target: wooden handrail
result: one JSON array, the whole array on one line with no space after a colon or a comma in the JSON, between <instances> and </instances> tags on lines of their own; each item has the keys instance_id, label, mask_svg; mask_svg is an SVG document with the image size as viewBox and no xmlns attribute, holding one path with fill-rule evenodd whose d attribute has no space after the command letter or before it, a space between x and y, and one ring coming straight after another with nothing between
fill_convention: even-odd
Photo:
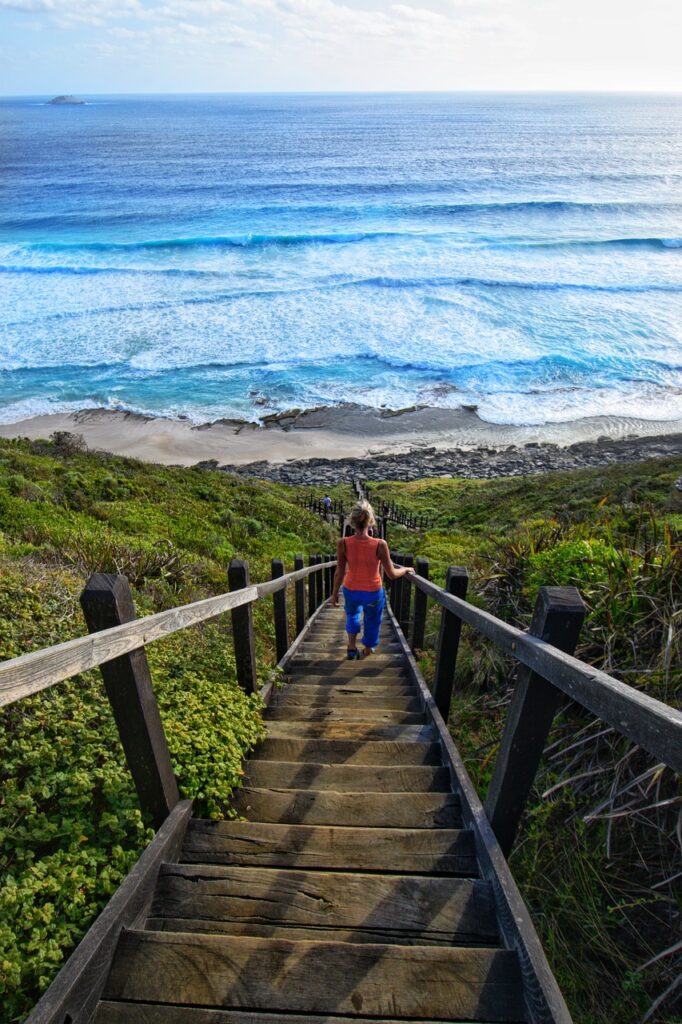
<instances>
[{"instance_id":1,"label":"wooden handrail","mask_svg":"<svg viewBox=\"0 0 682 1024\"><path fill-rule=\"evenodd\" d=\"M682 712L630 686L539 639L452 595L421 576L411 575L404 578L462 621L472 627L565 694L677 772L682 774Z\"/></svg>"},{"instance_id":2,"label":"wooden handrail","mask_svg":"<svg viewBox=\"0 0 682 1024\"><path fill-rule=\"evenodd\" d=\"M330 563L326 562L298 570L276 579L171 609L34 652L0 663L0 708L37 693L71 677L94 668L180 630L201 623L270 595L312 574L323 570Z\"/></svg>"}]
</instances>

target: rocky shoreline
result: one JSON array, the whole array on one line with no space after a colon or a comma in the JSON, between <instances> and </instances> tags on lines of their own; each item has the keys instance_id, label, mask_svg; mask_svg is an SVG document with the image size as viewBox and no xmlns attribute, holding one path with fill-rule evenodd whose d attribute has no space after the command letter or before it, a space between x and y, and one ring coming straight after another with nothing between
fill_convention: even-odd
<instances>
[{"instance_id":1,"label":"rocky shoreline","mask_svg":"<svg viewBox=\"0 0 682 1024\"><path fill-rule=\"evenodd\" d=\"M534 442L521 446L510 445L504 448L481 447L471 450L458 449L438 450L434 447L421 448L401 453L352 458L294 460L283 464L273 464L263 460L244 465L219 465L218 460L207 460L197 464L201 467L288 484L318 486L330 485L356 477L376 481L394 480L409 481L427 477L459 477L475 479L535 474L636 462L654 458L682 456L682 434L616 439L605 437L564 446L551 443Z\"/></svg>"}]
</instances>

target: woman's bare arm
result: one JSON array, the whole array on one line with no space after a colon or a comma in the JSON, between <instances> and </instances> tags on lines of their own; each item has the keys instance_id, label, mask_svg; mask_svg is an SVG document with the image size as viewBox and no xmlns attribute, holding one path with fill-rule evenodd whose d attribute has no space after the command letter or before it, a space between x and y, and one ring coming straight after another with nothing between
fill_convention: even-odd
<instances>
[{"instance_id":1,"label":"woman's bare arm","mask_svg":"<svg viewBox=\"0 0 682 1024\"><path fill-rule=\"evenodd\" d=\"M334 607L338 607L338 596L345 574L347 563L344 540L340 538L337 542L337 564L333 584L333 589L331 597L331 602Z\"/></svg>"},{"instance_id":2,"label":"woman's bare arm","mask_svg":"<svg viewBox=\"0 0 682 1024\"><path fill-rule=\"evenodd\" d=\"M383 540L379 542L377 552L379 560L388 578L392 580L399 578L407 574L414 574L415 570L411 567L403 567L395 566L392 561L387 543Z\"/></svg>"}]
</instances>

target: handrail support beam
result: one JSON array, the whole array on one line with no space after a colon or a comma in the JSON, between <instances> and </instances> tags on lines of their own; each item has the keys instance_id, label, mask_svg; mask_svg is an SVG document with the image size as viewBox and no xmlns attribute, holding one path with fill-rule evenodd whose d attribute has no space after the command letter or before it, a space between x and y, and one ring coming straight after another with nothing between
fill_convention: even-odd
<instances>
[{"instance_id":1,"label":"handrail support beam","mask_svg":"<svg viewBox=\"0 0 682 1024\"><path fill-rule=\"evenodd\" d=\"M535 672L521 665L506 719L502 739L485 805L485 810L505 856L509 856L523 811L537 771L560 698L560 691ZM576 587L540 587L529 632L567 654L574 653L587 609Z\"/></svg>"}]
</instances>

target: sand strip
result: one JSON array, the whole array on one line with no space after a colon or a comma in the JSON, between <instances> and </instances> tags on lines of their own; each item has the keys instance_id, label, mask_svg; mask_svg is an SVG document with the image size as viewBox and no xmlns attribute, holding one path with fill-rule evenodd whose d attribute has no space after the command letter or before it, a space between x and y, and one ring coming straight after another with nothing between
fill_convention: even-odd
<instances>
[{"instance_id":1,"label":"sand strip","mask_svg":"<svg viewBox=\"0 0 682 1024\"><path fill-rule=\"evenodd\" d=\"M225 420L198 426L189 421L154 418L107 410L87 410L80 413L38 417L0 426L0 437L48 437L56 430L68 430L82 434L89 448L163 464L188 466L207 461L239 468L262 462L281 467L294 461L368 459L384 456L410 456L410 465L430 453L454 453L471 462L469 454L501 453L511 447L523 450L529 444L551 452L556 444L562 449L599 439L604 453L608 442L618 442L614 449L677 454L682 436L682 421L657 422L609 417L586 419L571 423L516 427L484 423L474 411L420 408L395 412L348 406L288 413L266 419L261 425ZM498 476L508 459L496 459ZM646 438L657 438L656 442L643 443Z\"/></svg>"}]
</instances>

